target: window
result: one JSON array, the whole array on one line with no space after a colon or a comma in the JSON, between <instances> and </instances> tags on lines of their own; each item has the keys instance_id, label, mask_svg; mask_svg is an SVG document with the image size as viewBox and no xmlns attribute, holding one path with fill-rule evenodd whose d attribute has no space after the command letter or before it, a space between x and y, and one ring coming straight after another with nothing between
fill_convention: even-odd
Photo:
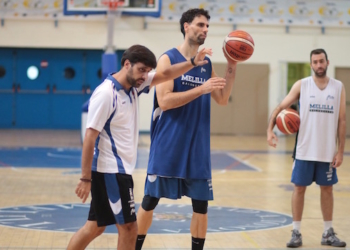
<instances>
[{"instance_id":1,"label":"window","mask_svg":"<svg viewBox=\"0 0 350 250\"><path fill-rule=\"evenodd\" d=\"M67 79L73 79L75 76L75 70L73 68L69 67L68 67L64 69L64 77Z\"/></svg>"},{"instance_id":2,"label":"window","mask_svg":"<svg viewBox=\"0 0 350 250\"><path fill-rule=\"evenodd\" d=\"M2 66L0 64L0 78L4 77L6 74L6 69Z\"/></svg>"},{"instance_id":3,"label":"window","mask_svg":"<svg viewBox=\"0 0 350 250\"><path fill-rule=\"evenodd\" d=\"M30 80L34 80L38 78L39 74L39 70L38 67L34 66L30 66L29 68L28 66L27 72L27 76Z\"/></svg>"}]
</instances>

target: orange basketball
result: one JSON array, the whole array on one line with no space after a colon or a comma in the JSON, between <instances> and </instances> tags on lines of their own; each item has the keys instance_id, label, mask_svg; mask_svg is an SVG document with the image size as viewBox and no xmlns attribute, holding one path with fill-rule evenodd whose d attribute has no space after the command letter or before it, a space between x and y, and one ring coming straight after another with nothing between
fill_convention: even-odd
<instances>
[{"instance_id":1,"label":"orange basketball","mask_svg":"<svg viewBox=\"0 0 350 250\"><path fill-rule=\"evenodd\" d=\"M225 38L223 45L223 49L228 58L234 61L242 62L250 58L254 51L254 41L252 37L246 32L242 30L237 30L228 34Z\"/></svg>"},{"instance_id":2,"label":"orange basketball","mask_svg":"<svg viewBox=\"0 0 350 250\"><path fill-rule=\"evenodd\" d=\"M298 112L293 109L288 108L281 111L278 115L276 119L276 124L279 130L284 134L292 134L297 132L299 128L300 124L300 118Z\"/></svg>"}]
</instances>

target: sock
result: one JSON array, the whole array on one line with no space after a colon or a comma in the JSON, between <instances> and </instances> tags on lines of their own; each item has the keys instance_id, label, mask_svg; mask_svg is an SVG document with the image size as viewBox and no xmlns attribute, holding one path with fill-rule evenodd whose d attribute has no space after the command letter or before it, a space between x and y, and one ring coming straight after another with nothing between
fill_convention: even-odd
<instances>
[{"instance_id":1,"label":"sock","mask_svg":"<svg viewBox=\"0 0 350 250\"><path fill-rule=\"evenodd\" d=\"M293 221L293 231L295 229L299 231L300 232L301 225L301 221Z\"/></svg>"},{"instance_id":2,"label":"sock","mask_svg":"<svg viewBox=\"0 0 350 250\"><path fill-rule=\"evenodd\" d=\"M135 250L141 250L142 248L142 246L146 237L146 235L138 235L137 238L136 243Z\"/></svg>"},{"instance_id":3,"label":"sock","mask_svg":"<svg viewBox=\"0 0 350 250\"><path fill-rule=\"evenodd\" d=\"M204 239L192 237L192 250L203 250L204 246L205 238Z\"/></svg>"},{"instance_id":4,"label":"sock","mask_svg":"<svg viewBox=\"0 0 350 250\"><path fill-rule=\"evenodd\" d=\"M325 232L330 228L332 227L332 221L324 221L324 230Z\"/></svg>"}]
</instances>

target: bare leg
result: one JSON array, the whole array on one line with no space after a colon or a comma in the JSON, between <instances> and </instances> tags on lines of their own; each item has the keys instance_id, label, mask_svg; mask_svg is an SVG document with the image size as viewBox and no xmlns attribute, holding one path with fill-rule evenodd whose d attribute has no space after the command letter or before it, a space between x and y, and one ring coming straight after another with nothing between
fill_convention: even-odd
<instances>
[{"instance_id":1,"label":"bare leg","mask_svg":"<svg viewBox=\"0 0 350 250\"><path fill-rule=\"evenodd\" d=\"M152 223L153 216L153 212L154 210L149 211L145 211L141 205L138 210L137 217L138 231L138 235L146 235L148 230L150 227Z\"/></svg>"},{"instance_id":2,"label":"bare leg","mask_svg":"<svg viewBox=\"0 0 350 250\"><path fill-rule=\"evenodd\" d=\"M306 186L299 186L295 185L294 187L294 191L292 197L292 207L293 221L301 221L302 217L303 210L304 206L304 199L306 188Z\"/></svg>"},{"instance_id":3,"label":"bare leg","mask_svg":"<svg viewBox=\"0 0 350 250\"><path fill-rule=\"evenodd\" d=\"M83 250L88 246L91 241L104 232L105 228L106 227L98 227L96 221L87 221L84 226L77 231L73 236L70 241L68 245L67 250Z\"/></svg>"},{"instance_id":4,"label":"bare leg","mask_svg":"<svg viewBox=\"0 0 350 250\"><path fill-rule=\"evenodd\" d=\"M129 223L122 225L116 225L118 229L118 244L117 249L120 250L134 250L137 236L137 223L135 222L131 222L133 223Z\"/></svg>"},{"instance_id":5,"label":"bare leg","mask_svg":"<svg viewBox=\"0 0 350 250\"><path fill-rule=\"evenodd\" d=\"M320 186L321 192L321 208L323 216L324 221L332 221L333 207L333 186Z\"/></svg>"},{"instance_id":6,"label":"bare leg","mask_svg":"<svg viewBox=\"0 0 350 250\"><path fill-rule=\"evenodd\" d=\"M206 238L207 227L208 223L208 218L207 214L202 214L193 212L190 228L191 233L192 237L204 239Z\"/></svg>"}]
</instances>

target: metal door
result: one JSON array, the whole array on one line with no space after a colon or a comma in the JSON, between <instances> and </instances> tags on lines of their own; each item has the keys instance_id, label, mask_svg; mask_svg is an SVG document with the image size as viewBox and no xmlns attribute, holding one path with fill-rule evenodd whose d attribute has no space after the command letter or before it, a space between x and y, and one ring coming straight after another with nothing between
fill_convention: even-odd
<instances>
[{"instance_id":1,"label":"metal door","mask_svg":"<svg viewBox=\"0 0 350 250\"><path fill-rule=\"evenodd\" d=\"M15 81L14 75L13 73L15 65L15 56L12 50L6 49L0 49L0 128L8 128L13 126L15 118L14 116L15 94L15 89L13 85Z\"/></svg>"},{"instance_id":2,"label":"metal door","mask_svg":"<svg viewBox=\"0 0 350 250\"><path fill-rule=\"evenodd\" d=\"M16 75L16 96L15 119L15 128L49 128L51 123L52 118L50 112L51 107L50 96L50 79L51 67L46 67L45 62L49 61L49 56L46 50L32 49L17 49L17 60L15 73Z\"/></svg>"}]
</instances>

